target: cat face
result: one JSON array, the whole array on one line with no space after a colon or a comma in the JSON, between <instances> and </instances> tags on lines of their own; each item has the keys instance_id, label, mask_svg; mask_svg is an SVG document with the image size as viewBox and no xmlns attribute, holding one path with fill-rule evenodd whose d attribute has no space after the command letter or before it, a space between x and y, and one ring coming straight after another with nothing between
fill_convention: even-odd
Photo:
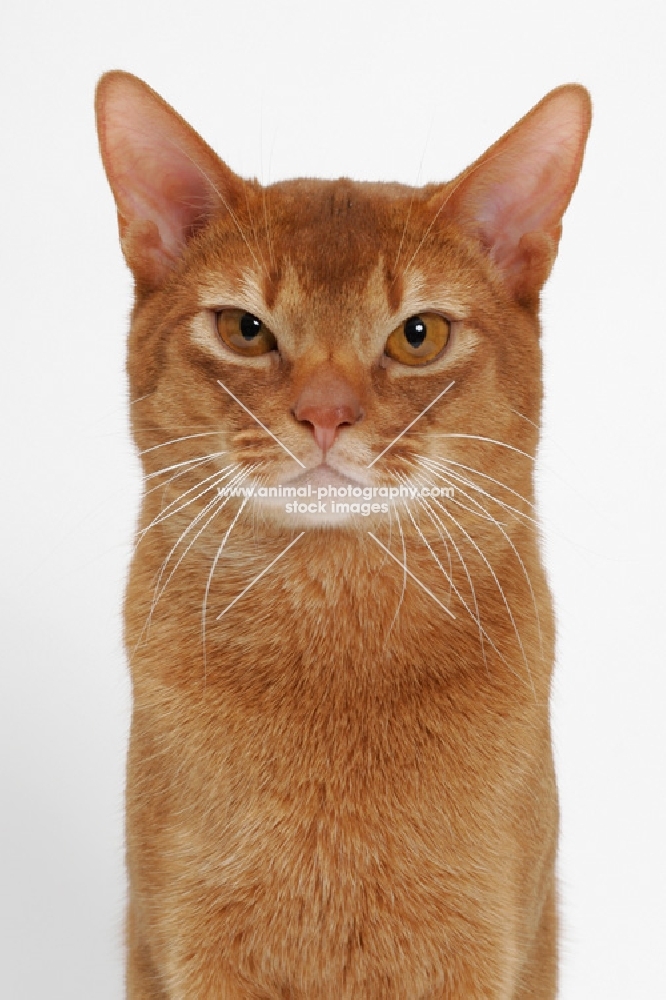
<instances>
[{"instance_id":1,"label":"cat face","mask_svg":"<svg viewBox=\"0 0 666 1000\"><path fill-rule=\"evenodd\" d=\"M137 292L129 355L134 433L142 455L152 518L171 512L174 533L192 516L206 518L230 502L233 489L254 490L244 501L263 527L367 529L397 511L395 490L412 522L417 514L437 524L451 492L460 524L497 540L491 529L500 511L512 518L531 518L532 472L541 397L537 310L539 291L554 258L563 213L577 179L589 118L589 102L582 88L566 87L554 92L453 183L416 189L390 184L298 180L263 187L235 176L187 125L145 85L126 74L108 74L97 92L101 150L117 203L123 251L135 275Z\"/></svg>"},{"instance_id":2,"label":"cat face","mask_svg":"<svg viewBox=\"0 0 666 1000\"><path fill-rule=\"evenodd\" d=\"M512 302L452 226L424 238L433 199L409 189L380 194L375 187L345 182L309 183L305 196L289 184L252 192L241 229L228 214L208 227L187 250L179 269L148 305L145 325L140 306L138 325L151 327L151 337L135 336L130 366L135 396L149 395L135 407L139 445L145 449L171 437L170 428L195 427L214 436L212 441L195 438L181 446L193 458L212 442L217 469L232 467L243 476L243 486L310 488L307 506L331 495L321 492L330 485L347 500L385 505L387 487L452 486L448 479L437 479L431 462L469 458L469 442L443 435L458 432L517 440L529 449L534 429L512 413L512 407L534 421L539 406L539 354L534 320ZM290 525L362 523L344 510L285 511L290 495L256 498L252 502L263 515ZM154 476L164 455L160 450L145 452L146 473ZM183 299L176 324L168 303ZM361 497L346 497L344 489L366 488ZM141 430L146 421L152 425L148 437ZM518 355L523 377L516 381ZM263 222L264 198L270 222ZM159 428L159 440L154 440L153 421Z\"/></svg>"}]
</instances>

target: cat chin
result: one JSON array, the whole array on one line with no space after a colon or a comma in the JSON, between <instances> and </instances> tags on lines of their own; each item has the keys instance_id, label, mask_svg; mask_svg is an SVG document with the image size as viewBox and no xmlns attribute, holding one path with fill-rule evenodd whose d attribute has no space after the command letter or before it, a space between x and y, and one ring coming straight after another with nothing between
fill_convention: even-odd
<instances>
[{"instance_id":1,"label":"cat chin","mask_svg":"<svg viewBox=\"0 0 666 1000\"><path fill-rule=\"evenodd\" d=\"M354 502L336 501L334 507L331 501L316 501L306 505L301 501L288 501L280 506L266 508L262 505L261 510L278 527L300 532L315 531L379 532L382 526L388 523L389 513L388 504L374 504L377 509L373 514L371 504L361 501Z\"/></svg>"},{"instance_id":2,"label":"cat chin","mask_svg":"<svg viewBox=\"0 0 666 1000\"><path fill-rule=\"evenodd\" d=\"M375 512L371 511L372 505L364 502L352 502L348 504L337 501L334 508L331 502L326 503L326 513L314 512L314 507L306 513L302 512L302 504L296 510L293 502L285 507L282 512L275 512L276 519L284 526L301 531L313 529L365 531L377 531L388 522L389 512L388 504L374 504Z\"/></svg>"},{"instance_id":3,"label":"cat chin","mask_svg":"<svg viewBox=\"0 0 666 1000\"><path fill-rule=\"evenodd\" d=\"M385 497L378 497L379 489L371 483L365 470L359 470L359 479L337 470L325 463L321 463L275 485L255 485L253 489L252 502L256 509L279 523L303 530L310 528L367 528L369 524L389 517L389 505Z\"/></svg>"}]
</instances>

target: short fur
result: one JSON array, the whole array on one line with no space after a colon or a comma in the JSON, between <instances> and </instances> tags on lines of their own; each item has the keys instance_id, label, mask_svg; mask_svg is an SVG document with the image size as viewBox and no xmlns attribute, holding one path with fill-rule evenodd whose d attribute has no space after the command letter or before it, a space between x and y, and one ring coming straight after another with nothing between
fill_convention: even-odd
<instances>
[{"instance_id":1,"label":"short fur","mask_svg":"<svg viewBox=\"0 0 666 1000\"><path fill-rule=\"evenodd\" d=\"M393 184L298 180L264 186L236 177L174 111L136 77L114 71L101 79L96 104L102 157L117 204L123 251L137 281L128 359L133 433L143 462L145 489L124 611L134 697L127 784L128 1000L470 1000L546 1000L556 995L556 863L558 815L548 722L555 627L534 517L533 467L542 398L538 295L554 259L564 211L577 180L590 119L589 97L575 84L555 90L455 182L415 189ZM449 499L392 501L389 512L314 521L288 515L282 506L222 495L225 485L280 484L318 468L354 482L453 488ZM434 311L451 320L451 340L439 359L417 368L385 355L386 338L406 317ZM255 314L274 332L279 350L252 359L235 354L216 335L215 315L228 306ZM322 453L320 424L335 442Z\"/></svg>"}]
</instances>

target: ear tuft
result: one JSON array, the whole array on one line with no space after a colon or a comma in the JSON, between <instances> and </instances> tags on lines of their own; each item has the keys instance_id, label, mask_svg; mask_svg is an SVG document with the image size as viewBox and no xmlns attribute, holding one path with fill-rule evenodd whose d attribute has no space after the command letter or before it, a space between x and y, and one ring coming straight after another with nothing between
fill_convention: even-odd
<instances>
[{"instance_id":1,"label":"ear tuft","mask_svg":"<svg viewBox=\"0 0 666 1000\"><path fill-rule=\"evenodd\" d=\"M447 188L445 214L470 231L478 238L501 273L505 282L517 299L527 304L534 303L554 261L561 232L561 221L578 179L591 119L591 104L588 92L582 86L571 84L555 89Z\"/></svg>"},{"instance_id":2,"label":"ear tuft","mask_svg":"<svg viewBox=\"0 0 666 1000\"><path fill-rule=\"evenodd\" d=\"M95 104L101 156L117 206L122 248L128 264L141 288L157 288L177 260L189 238L223 207L235 203L243 184L183 119L144 82L128 73L114 71L104 75L98 84Z\"/></svg>"}]
</instances>

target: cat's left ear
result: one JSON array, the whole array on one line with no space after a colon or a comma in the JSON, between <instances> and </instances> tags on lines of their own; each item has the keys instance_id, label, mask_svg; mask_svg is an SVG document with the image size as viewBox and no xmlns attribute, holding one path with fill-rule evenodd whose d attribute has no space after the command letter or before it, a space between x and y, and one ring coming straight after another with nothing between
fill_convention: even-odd
<instances>
[{"instance_id":1,"label":"cat's left ear","mask_svg":"<svg viewBox=\"0 0 666 1000\"><path fill-rule=\"evenodd\" d=\"M442 214L475 234L500 271L504 281L517 300L529 305L534 304L554 262L561 233L561 220L577 183L591 120L591 102L587 89L571 83L552 91L455 181L448 187Z\"/></svg>"}]
</instances>

